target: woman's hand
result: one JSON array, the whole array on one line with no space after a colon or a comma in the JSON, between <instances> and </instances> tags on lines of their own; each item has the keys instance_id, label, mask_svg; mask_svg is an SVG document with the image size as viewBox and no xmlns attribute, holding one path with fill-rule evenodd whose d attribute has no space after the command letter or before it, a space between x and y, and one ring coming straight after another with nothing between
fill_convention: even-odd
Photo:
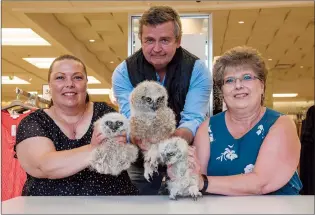
<instances>
[{"instance_id":1,"label":"woman's hand","mask_svg":"<svg viewBox=\"0 0 315 215\"><path fill-rule=\"evenodd\" d=\"M202 189L204 185L204 181L202 176L201 175L201 165L198 159L197 158L196 148L195 146L191 146L190 148L189 146L188 157L189 169L191 170L191 174L200 176L199 177L198 184L199 191L200 190Z\"/></svg>"},{"instance_id":2,"label":"woman's hand","mask_svg":"<svg viewBox=\"0 0 315 215\"><path fill-rule=\"evenodd\" d=\"M123 133L113 138L116 143L122 144L126 144L127 142L127 134L125 133Z\"/></svg>"},{"instance_id":3,"label":"woman's hand","mask_svg":"<svg viewBox=\"0 0 315 215\"><path fill-rule=\"evenodd\" d=\"M91 140L90 144L92 147L93 148L97 147L99 145L104 141L106 140L106 136L105 136L102 134L97 126L95 126L94 129Z\"/></svg>"},{"instance_id":4,"label":"woman's hand","mask_svg":"<svg viewBox=\"0 0 315 215\"><path fill-rule=\"evenodd\" d=\"M195 146L189 146L188 151L188 168L191 174L196 175L200 175L201 170L201 166L197 158L196 150ZM175 177L172 172L172 165L168 165L167 168L167 173L168 177L172 180L175 180Z\"/></svg>"},{"instance_id":5,"label":"woman's hand","mask_svg":"<svg viewBox=\"0 0 315 215\"><path fill-rule=\"evenodd\" d=\"M105 140L109 138L102 134L98 128L99 127L94 127L94 130L92 136L90 145L94 148L101 144L102 142L107 141ZM113 138L115 142L119 143L120 144L126 144L127 142L127 137L126 133L123 133Z\"/></svg>"},{"instance_id":6,"label":"woman's hand","mask_svg":"<svg viewBox=\"0 0 315 215\"><path fill-rule=\"evenodd\" d=\"M192 174L196 174L199 175L201 171L201 166L199 161L197 157L196 148L195 146L190 146L188 149L188 164L190 171L191 169Z\"/></svg>"}]
</instances>

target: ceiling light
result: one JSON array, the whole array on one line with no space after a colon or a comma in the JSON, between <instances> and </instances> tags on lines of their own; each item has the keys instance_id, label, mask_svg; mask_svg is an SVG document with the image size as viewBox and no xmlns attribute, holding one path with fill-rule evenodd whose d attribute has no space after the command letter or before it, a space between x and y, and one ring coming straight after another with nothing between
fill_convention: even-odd
<instances>
[{"instance_id":1,"label":"ceiling light","mask_svg":"<svg viewBox=\"0 0 315 215\"><path fill-rule=\"evenodd\" d=\"M290 93L286 94L273 94L273 97L295 97L299 94L295 93Z\"/></svg>"},{"instance_id":2,"label":"ceiling light","mask_svg":"<svg viewBox=\"0 0 315 215\"><path fill-rule=\"evenodd\" d=\"M2 84L30 84L30 83L26 81L15 76L2 76Z\"/></svg>"},{"instance_id":3,"label":"ceiling light","mask_svg":"<svg viewBox=\"0 0 315 215\"><path fill-rule=\"evenodd\" d=\"M241 24L244 24L244 21L240 21L237 23Z\"/></svg>"},{"instance_id":4,"label":"ceiling light","mask_svg":"<svg viewBox=\"0 0 315 215\"><path fill-rule=\"evenodd\" d=\"M271 57L270 59L269 57L268 61L272 61Z\"/></svg>"},{"instance_id":5,"label":"ceiling light","mask_svg":"<svg viewBox=\"0 0 315 215\"><path fill-rule=\"evenodd\" d=\"M90 40L88 41L92 43L96 41L94 39L90 39Z\"/></svg>"},{"instance_id":6,"label":"ceiling light","mask_svg":"<svg viewBox=\"0 0 315 215\"><path fill-rule=\"evenodd\" d=\"M45 69L49 68L52 63L53 62L55 58L24 58L22 59L41 69Z\"/></svg>"},{"instance_id":7,"label":"ceiling light","mask_svg":"<svg viewBox=\"0 0 315 215\"><path fill-rule=\"evenodd\" d=\"M2 45L21 46L51 46L51 44L34 32L32 29L28 28L2 28Z\"/></svg>"},{"instance_id":8,"label":"ceiling light","mask_svg":"<svg viewBox=\"0 0 315 215\"><path fill-rule=\"evenodd\" d=\"M113 62L115 61L110 61L111 64L115 63Z\"/></svg>"},{"instance_id":9,"label":"ceiling light","mask_svg":"<svg viewBox=\"0 0 315 215\"><path fill-rule=\"evenodd\" d=\"M87 92L91 95L107 95L109 94L111 90L109 89L105 89L105 88L103 89L87 89Z\"/></svg>"},{"instance_id":10,"label":"ceiling light","mask_svg":"<svg viewBox=\"0 0 315 215\"><path fill-rule=\"evenodd\" d=\"M300 68L303 68L303 66L300 66Z\"/></svg>"},{"instance_id":11,"label":"ceiling light","mask_svg":"<svg viewBox=\"0 0 315 215\"><path fill-rule=\"evenodd\" d=\"M88 84L99 84L102 83L93 76L87 76L88 80Z\"/></svg>"},{"instance_id":12,"label":"ceiling light","mask_svg":"<svg viewBox=\"0 0 315 215\"><path fill-rule=\"evenodd\" d=\"M274 68L277 69L283 69L281 70L285 69L289 69L293 67L293 65L291 64L276 64Z\"/></svg>"}]
</instances>

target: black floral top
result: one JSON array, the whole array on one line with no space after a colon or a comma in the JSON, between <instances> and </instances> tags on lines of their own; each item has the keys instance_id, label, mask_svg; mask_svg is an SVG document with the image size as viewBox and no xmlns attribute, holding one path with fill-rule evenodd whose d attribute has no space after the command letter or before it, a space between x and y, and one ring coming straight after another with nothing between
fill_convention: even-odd
<instances>
[{"instance_id":1,"label":"black floral top","mask_svg":"<svg viewBox=\"0 0 315 215\"><path fill-rule=\"evenodd\" d=\"M87 168L67 178L57 179L49 179L37 178L27 174L27 179L22 192L22 195L27 196L85 196L108 195L138 195L138 190L132 183L128 175L127 171L124 171L118 176L100 174ZM89 144L91 140L93 131L93 126L94 122L105 114L116 111L104 103L96 102L94 104L92 122L88 130L82 138L74 140L68 138L48 115L41 109L34 112L22 120L18 127L16 139L16 145L28 138L39 136L51 139L54 144L57 151L68 150L80 147Z\"/></svg>"}]
</instances>

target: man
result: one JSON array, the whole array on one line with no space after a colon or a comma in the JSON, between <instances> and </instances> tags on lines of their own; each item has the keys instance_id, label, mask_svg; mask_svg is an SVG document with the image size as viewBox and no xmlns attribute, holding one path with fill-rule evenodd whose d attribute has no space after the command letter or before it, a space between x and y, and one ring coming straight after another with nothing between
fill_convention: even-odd
<instances>
[{"instance_id":1,"label":"man","mask_svg":"<svg viewBox=\"0 0 315 215\"><path fill-rule=\"evenodd\" d=\"M113 91L119 105L120 112L129 118L130 114L129 96L134 87L139 83L145 80L155 80L166 87L169 96L168 105L174 111L176 116L177 128L174 135L184 138L188 143L192 143L194 137L197 129L204 120L208 111L210 94L212 86L212 80L211 75L204 63L195 56L184 49L180 47L182 32L182 28L180 18L177 12L169 6L155 6L144 12L140 20L139 33L139 38L141 42L141 49L120 64L114 71L112 78ZM138 165L134 165L129 172L131 178L138 187L141 194L157 194L160 187L163 174L154 177L151 183L146 182L143 176L143 161L139 161ZM131 137L132 142L138 144L139 142L135 137Z\"/></svg>"}]
</instances>

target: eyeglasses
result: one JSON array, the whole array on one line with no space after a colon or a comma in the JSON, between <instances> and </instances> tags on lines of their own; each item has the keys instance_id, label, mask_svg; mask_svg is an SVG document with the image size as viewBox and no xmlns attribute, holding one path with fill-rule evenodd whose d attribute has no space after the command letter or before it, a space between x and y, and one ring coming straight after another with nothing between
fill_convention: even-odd
<instances>
[{"instance_id":1,"label":"eyeglasses","mask_svg":"<svg viewBox=\"0 0 315 215\"><path fill-rule=\"evenodd\" d=\"M261 79L256 76L248 74L247 74L243 75L243 76L239 78L233 77L229 77L223 80L223 85L229 86L233 86L235 85L237 80L238 80L242 83L248 83L252 81L257 79L261 81Z\"/></svg>"}]
</instances>

